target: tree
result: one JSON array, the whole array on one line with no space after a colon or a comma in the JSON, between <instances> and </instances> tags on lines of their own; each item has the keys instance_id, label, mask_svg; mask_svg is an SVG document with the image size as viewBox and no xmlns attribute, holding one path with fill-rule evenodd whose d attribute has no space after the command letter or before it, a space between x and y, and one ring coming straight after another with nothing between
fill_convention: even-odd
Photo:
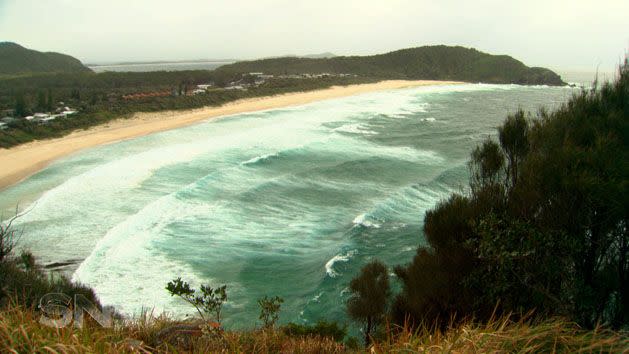
<instances>
[{"instance_id":1,"label":"tree","mask_svg":"<svg viewBox=\"0 0 629 354\"><path fill-rule=\"evenodd\" d=\"M166 288L172 296L178 296L190 304L193 305L203 320L208 322L213 318L220 327L222 305L227 300L226 285L221 286L214 289L208 285L201 285L200 292L194 289L186 282L181 280L181 278L178 278L168 283Z\"/></svg>"},{"instance_id":2,"label":"tree","mask_svg":"<svg viewBox=\"0 0 629 354\"><path fill-rule=\"evenodd\" d=\"M373 260L362 268L360 274L350 282L350 292L352 294L347 303L347 311L349 316L356 321L363 323L363 329L365 336L365 344L369 345L373 331L377 328L384 318L386 313L390 290L389 278L386 265L377 260Z\"/></svg>"},{"instance_id":3,"label":"tree","mask_svg":"<svg viewBox=\"0 0 629 354\"><path fill-rule=\"evenodd\" d=\"M40 90L38 93L37 109L41 111L42 111L46 110L47 106L46 95L44 91Z\"/></svg>"},{"instance_id":4,"label":"tree","mask_svg":"<svg viewBox=\"0 0 629 354\"><path fill-rule=\"evenodd\" d=\"M275 324L279 318L279 314L281 305L284 301L281 297L276 296L273 298L269 298L265 295L264 298L258 299L258 304L260 307L260 312L259 319L263 321L263 326L266 328L273 328Z\"/></svg>"},{"instance_id":5,"label":"tree","mask_svg":"<svg viewBox=\"0 0 629 354\"><path fill-rule=\"evenodd\" d=\"M55 105L54 104L54 100L52 92L52 89L49 88L47 93L46 110L46 111L51 112L53 111Z\"/></svg>"},{"instance_id":6,"label":"tree","mask_svg":"<svg viewBox=\"0 0 629 354\"><path fill-rule=\"evenodd\" d=\"M23 117L27 115L28 113L24 96L23 94L18 94L16 97L15 102L14 115L17 117Z\"/></svg>"},{"instance_id":7,"label":"tree","mask_svg":"<svg viewBox=\"0 0 629 354\"><path fill-rule=\"evenodd\" d=\"M499 138L500 144L506 155L508 163L507 169L510 180L511 186L515 185L517 179L519 166L529 150L528 132L529 130L528 123L525 118L524 111L520 109L514 115L509 115L501 127L498 128Z\"/></svg>"}]
</instances>

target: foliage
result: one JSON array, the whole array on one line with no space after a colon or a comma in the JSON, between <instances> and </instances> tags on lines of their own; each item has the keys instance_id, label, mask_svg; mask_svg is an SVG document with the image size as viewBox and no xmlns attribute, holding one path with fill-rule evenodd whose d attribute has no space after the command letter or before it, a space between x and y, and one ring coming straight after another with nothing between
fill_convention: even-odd
<instances>
[{"instance_id":1,"label":"foliage","mask_svg":"<svg viewBox=\"0 0 629 354\"><path fill-rule=\"evenodd\" d=\"M0 110L11 110L16 117L24 116L38 111L40 92L46 91L46 113L67 106L80 111L76 114L58 118L45 124L20 119L10 124L7 130L0 130L0 148L6 148L38 139L60 137L78 129L84 129L120 118L130 118L135 112L152 112L168 110L181 110L221 105L235 100L326 88L337 85L346 85L376 81L372 78L356 77L335 77L304 79L272 79L258 86L248 88L246 91L221 89L220 86L239 79L241 75L202 70L190 71L160 72L146 72L62 73L33 75L15 78L0 79ZM184 94L184 88L213 82L218 86L203 94L189 95L178 95L178 89ZM152 92L171 93L165 96L125 99L126 95L148 93ZM21 107L16 113L16 105Z\"/></svg>"},{"instance_id":2,"label":"foliage","mask_svg":"<svg viewBox=\"0 0 629 354\"><path fill-rule=\"evenodd\" d=\"M396 297L392 312L395 322L401 324L410 319L412 325L436 323L442 328L452 320L460 321L469 316L482 320L490 318L495 312L523 314L534 308L540 316L562 315L590 328L601 322L616 327L629 325L629 235L627 231L629 200L627 185L629 178L629 63L624 63L616 81L576 95L554 112L541 110L536 120L520 111L509 116L498 130L499 144L488 139L472 152L470 163L470 189L466 194L452 196L425 214L424 232L430 248L420 248L410 265L395 269L402 282L402 292Z\"/></svg>"},{"instance_id":3,"label":"foliage","mask_svg":"<svg viewBox=\"0 0 629 354\"><path fill-rule=\"evenodd\" d=\"M76 295L82 295L99 308L102 308L97 297L91 288L74 282L64 276L56 274L48 274L34 263L32 255L23 252L19 258L13 257L0 263L0 308L7 306L10 298L21 305L30 308L36 308L39 304L40 299L45 295L51 293L62 293L73 298Z\"/></svg>"},{"instance_id":4,"label":"foliage","mask_svg":"<svg viewBox=\"0 0 629 354\"><path fill-rule=\"evenodd\" d=\"M258 299L258 304L260 307L260 312L259 319L263 321L264 328L272 328L275 324L279 318L279 314L281 305L284 301L281 297L276 296L273 298L269 298L265 295L264 298Z\"/></svg>"},{"instance_id":5,"label":"foliage","mask_svg":"<svg viewBox=\"0 0 629 354\"><path fill-rule=\"evenodd\" d=\"M350 282L349 288L352 296L347 300L347 313L351 318L364 324L363 330L365 337L365 342L368 346L372 333L376 330L383 320L387 309L388 300L390 293L389 278L386 266L381 262L377 260L373 260L362 268L360 274Z\"/></svg>"},{"instance_id":6,"label":"foliage","mask_svg":"<svg viewBox=\"0 0 629 354\"><path fill-rule=\"evenodd\" d=\"M78 59L63 54L50 52L46 53L33 50L27 49L17 44L9 42L0 42L0 75L12 75L28 73L45 72L87 72L91 70L83 65Z\"/></svg>"},{"instance_id":7,"label":"foliage","mask_svg":"<svg viewBox=\"0 0 629 354\"><path fill-rule=\"evenodd\" d=\"M223 303L227 300L226 285L214 288L208 285L201 285L200 290L198 291L190 287L188 283L178 278L168 283L166 288L171 295L172 296L178 296L190 304L193 305L203 320L209 322L212 316L215 321L219 324L221 323L221 314Z\"/></svg>"},{"instance_id":8,"label":"foliage","mask_svg":"<svg viewBox=\"0 0 629 354\"><path fill-rule=\"evenodd\" d=\"M10 219L6 222L0 222L0 264L7 260L12 253L20 237L20 236L13 226L13 223L18 216L18 215Z\"/></svg>"},{"instance_id":9,"label":"foliage","mask_svg":"<svg viewBox=\"0 0 629 354\"><path fill-rule=\"evenodd\" d=\"M341 74L353 74L365 77L372 77L392 79L424 79L495 83L566 85L556 73L544 68L529 68L522 63L508 56L502 55L492 55L469 48L438 45L404 49L384 54L369 56L356 56L315 59L309 58L286 57L237 62L217 68L216 72L233 73L263 72L274 74L328 73Z\"/></svg>"},{"instance_id":10,"label":"foliage","mask_svg":"<svg viewBox=\"0 0 629 354\"><path fill-rule=\"evenodd\" d=\"M308 337L329 338L340 343L347 334L347 327L345 326L340 327L336 322L330 322L323 320L319 320L315 325L297 324L291 322L281 328L286 335L298 337Z\"/></svg>"}]
</instances>

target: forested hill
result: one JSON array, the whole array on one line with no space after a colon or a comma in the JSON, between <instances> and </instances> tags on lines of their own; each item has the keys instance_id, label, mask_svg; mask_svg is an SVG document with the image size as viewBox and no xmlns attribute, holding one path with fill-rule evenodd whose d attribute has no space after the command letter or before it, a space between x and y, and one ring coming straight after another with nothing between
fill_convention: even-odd
<instances>
[{"instance_id":1,"label":"forested hill","mask_svg":"<svg viewBox=\"0 0 629 354\"><path fill-rule=\"evenodd\" d=\"M217 71L240 73L253 72L262 72L270 74L291 74L312 73L353 74L364 76L392 79L418 79L451 80L471 82L528 84L565 85L561 77L549 69L537 67L528 67L521 62L507 55L492 55L468 48L439 45L398 50L390 53L370 56L344 56L329 58L307 58L287 57L238 62L220 67Z\"/></svg>"},{"instance_id":2,"label":"forested hill","mask_svg":"<svg viewBox=\"0 0 629 354\"><path fill-rule=\"evenodd\" d=\"M41 52L25 48L15 43L9 42L0 42L0 76L5 76L36 73L60 73L87 72L92 71L85 66L77 59L68 55L52 52Z\"/></svg>"}]
</instances>

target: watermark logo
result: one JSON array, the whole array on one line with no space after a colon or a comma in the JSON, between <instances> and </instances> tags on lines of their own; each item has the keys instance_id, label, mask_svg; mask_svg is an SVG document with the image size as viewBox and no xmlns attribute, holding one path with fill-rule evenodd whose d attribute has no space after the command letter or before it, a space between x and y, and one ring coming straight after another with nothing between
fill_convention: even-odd
<instances>
[{"instance_id":1,"label":"watermark logo","mask_svg":"<svg viewBox=\"0 0 629 354\"><path fill-rule=\"evenodd\" d=\"M103 307L102 311L94 304L84 296L76 293L73 298L63 293L50 293L45 295L40 299L39 306L42 313L39 322L44 325L57 328L63 328L68 326L74 321L74 328L82 328L84 320L84 314L88 313L100 326L108 328L113 326L113 307Z\"/></svg>"}]
</instances>

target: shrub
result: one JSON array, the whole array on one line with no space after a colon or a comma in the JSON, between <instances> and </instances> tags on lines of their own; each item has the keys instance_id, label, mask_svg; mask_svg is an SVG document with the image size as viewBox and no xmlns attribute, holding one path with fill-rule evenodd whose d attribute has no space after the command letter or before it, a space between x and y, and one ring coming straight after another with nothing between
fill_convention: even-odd
<instances>
[{"instance_id":1,"label":"shrub","mask_svg":"<svg viewBox=\"0 0 629 354\"><path fill-rule=\"evenodd\" d=\"M185 301L194 306L197 311L203 320L209 322L212 317L220 326L222 306L227 298L226 285L215 288L215 289L208 285L201 285L200 292L194 289L186 282L181 280L181 278L178 278L168 283L166 288L172 296L177 296L181 298Z\"/></svg>"},{"instance_id":2,"label":"shrub","mask_svg":"<svg viewBox=\"0 0 629 354\"><path fill-rule=\"evenodd\" d=\"M402 282L402 292L396 297L392 311L394 321L401 325L408 320L415 324L436 322L442 328L454 320L470 317L486 320L495 314L524 314L533 309L543 316L562 315L590 328L601 322L616 327L629 324L629 191L627 183L629 174L629 61L625 61L617 81L575 95L555 112L540 111L536 120L520 111L509 116L499 130L499 144L488 139L473 151L469 164L470 174L469 192L451 197L426 213L424 231L429 247L419 249L411 264L395 269Z\"/></svg>"},{"instance_id":3,"label":"shrub","mask_svg":"<svg viewBox=\"0 0 629 354\"><path fill-rule=\"evenodd\" d=\"M260 307L260 312L259 319L263 321L263 326L266 328L273 328L278 319L281 305L284 301L281 297L276 296L273 298L269 298L266 296L258 300L258 303Z\"/></svg>"},{"instance_id":4,"label":"shrub","mask_svg":"<svg viewBox=\"0 0 629 354\"><path fill-rule=\"evenodd\" d=\"M337 342L341 342L347 333L347 327L345 326L340 327L336 322L330 322L322 320L313 325L299 324L291 322L282 327L282 332L289 336L306 337L311 337L330 338Z\"/></svg>"}]
</instances>

